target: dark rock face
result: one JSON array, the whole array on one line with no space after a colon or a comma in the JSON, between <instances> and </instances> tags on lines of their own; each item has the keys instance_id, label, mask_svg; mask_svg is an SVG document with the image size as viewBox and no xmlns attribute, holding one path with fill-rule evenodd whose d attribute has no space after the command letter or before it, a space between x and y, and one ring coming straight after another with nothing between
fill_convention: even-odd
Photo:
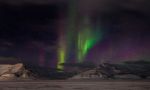
<instances>
[{"instance_id":1,"label":"dark rock face","mask_svg":"<svg viewBox=\"0 0 150 90\"><path fill-rule=\"evenodd\" d=\"M144 79L148 78L150 75L150 62L148 61L128 61L126 62L121 63L117 64L103 63L102 63L97 67L92 69L84 70L86 71L81 71L76 75L75 75L71 78L69 79L74 79L89 78L94 78L109 79L109 78L112 79L116 78L117 79L140 79L138 78Z\"/></svg>"},{"instance_id":2,"label":"dark rock face","mask_svg":"<svg viewBox=\"0 0 150 90\"><path fill-rule=\"evenodd\" d=\"M98 68L97 69L99 72L100 73L104 76L108 78L112 78L116 75L123 75L130 74L138 76L141 78L143 78L143 79L148 77L149 75L150 77L150 64L149 62L141 61L133 61L135 62L131 61L133 62L127 62L120 64L110 64L108 63L100 64Z\"/></svg>"}]
</instances>

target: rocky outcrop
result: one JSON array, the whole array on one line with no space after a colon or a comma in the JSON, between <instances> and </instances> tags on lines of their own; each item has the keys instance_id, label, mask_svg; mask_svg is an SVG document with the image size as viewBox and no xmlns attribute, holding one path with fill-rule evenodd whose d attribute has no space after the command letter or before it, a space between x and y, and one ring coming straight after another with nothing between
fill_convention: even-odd
<instances>
[{"instance_id":1,"label":"rocky outcrop","mask_svg":"<svg viewBox=\"0 0 150 90\"><path fill-rule=\"evenodd\" d=\"M16 80L17 77L13 74L5 74L0 76L0 81L12 80Z\"/></svg>"},{"instance_id":2,"label":"rocky outcrop","mask_svg":"<svg viewBox=\"0 0 150 90\"><path fill-rule=\"evenodd\" d=\"M100 72L98 73L101 73L103 77L109 78L113 78L118 75L132 75L137 76L143 79L145 79L149 77L150 75L150 62L148 61L128 61L123 63L117 64L112 64L106 63L100 64L98 68L96 69Z\"/></svg>"},{"instance_id":3,"label":"rocky outcrop","mask_svg":"<svg viewBox=\"0 0 150 90\"><path fill-rule=\"evenodd\" d=\"M29 79L29 71L25 69L24 65L21 63L17 63L19 64L11 65L0 65L0 81L1 81L5 80L3 81L8 80L12 80L25 79Z\"/></svg>"},{"instance_id":4,"label":"rocky outcrop","mask_svg":"<svg viewBox=\"0 0 150 90\"><path fill-rule=\"evenodd\" d=\"M78 74L70 78L69 79L69 80L74 79L81 79L94 78L102 78L102 77L101 73L97 72L96 68L94 69L93 69L81 72Z\"/></svg>"},{"instance_id":5,"label":"rocky outcrop","mask_svg":"<svg viewBox=\"0 0 150 90\"><path fill-rule=\"evenodd\" d=\"M81 72L78 73L78 74L71 78L72 79L77 79L86 78L84 77L89 78L94 78L92 77L97 78L95 77L101 78L110 79L108 78L112 79L116 78L117 80L117 78L122 79L136 79L140 78L145 79L150 77L150 62L148 61L128 61L130 62L126 62L118 64L102 63L96 68L95 68Z\"/></svg>"}]
</instances>

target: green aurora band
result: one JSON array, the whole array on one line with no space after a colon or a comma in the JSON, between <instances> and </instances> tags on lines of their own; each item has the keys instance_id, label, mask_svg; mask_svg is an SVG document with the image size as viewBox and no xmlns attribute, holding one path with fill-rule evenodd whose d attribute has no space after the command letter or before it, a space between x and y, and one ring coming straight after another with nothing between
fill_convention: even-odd
<instances>
[{"instance_id":1,"label":"green aurora band","mask_svg":"<svg viewBox=\"0 0 150 90\"><path fill-rule=\"evenodd\" d=\"M74 38L75 27L76 23L75 25L76 19L76 13L77 15L76 10L76 3L75 5L76 0L70 0L69 9L68 17L69 15L68 19L67 23L68 21L68 26L66 31L63 32L65 33L60 33L59 43L58 41L59 45L57 46L59 47L58 50L58 56L57 69L63 70L64 68L65 67L61 64L66 63L67 60L69 56L70 51L70 47L72 44L72 38ZM62 32L61 30L60 32Z\"/></svg>"},{"instance_id":2,"label":"green aurora band","mask_svg":"<svg viewBox=\"0 0 150 90\"><path fill-rule=\"evenodd\" d=\"M64 39L64 37L60 36L60 39L58 49L58 56L57 69L63 70L64 68L64 66L60 64L66 63L65 62L66 56L66 47Z\"/></svg>"},{"instance_id":3,"label":"green aurora band","mask_svg":"<svg viewBox=\"0 0 150 90\"><path fill-rule=\"evenodd\" d=\"M99 26L97 26L96 29L93 29L92 24L91 26L90 21L88 17L86 17L83 21L83 25L81 29L78 34L78 49L77 53L78 57L78 62L81 63L83 62L86 55L93 46L99 41L100 41L100 40L102 36L102 32L101 34Z\"/></svg>"},{"instance_id":4,"label":"green aurora band","mask_svg":"<svg viewBox=\"0 0 150 90\"><path fill-rule=\"evenodd\" d=\"M60 36L58 52L58 56L57 69L59 69L64 70L64 66L61 64L68 62L72 62L71 59L74 59L76 63L81 63L85 60L84 59L91 48L98 42L99 42L102 36L102 33L100 31L99 23L96 23L99 25L95 26L92 26L91 22L90 24L90 18L86 16L85 15L83 19L81 19L81 23L80 28L75 27L78 26L77 19L77 13L76 9L75 0L71 0L70 3L69 14L67 30L65 30L63 34L61 32ZM73 53L73 58L71 57L70 59L70 53Z\"/></svg>"}]
</instances>

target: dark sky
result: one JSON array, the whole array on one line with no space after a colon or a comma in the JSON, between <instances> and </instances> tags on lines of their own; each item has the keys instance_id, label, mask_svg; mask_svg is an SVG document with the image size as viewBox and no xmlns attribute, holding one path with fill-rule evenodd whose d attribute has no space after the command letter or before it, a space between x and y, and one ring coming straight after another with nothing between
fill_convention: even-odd
<instances>
[{"instance_id":1,"label":"dark sky","mask_svg":"<svg viewBox=\"0 0 150 90\"><path fill-rule=\"evenodd\" d=\"M40 4L30 3L22 5L19 4L1 3L0 8L0 56L3 57L15 57L19 58L25 62L36 65L39 65L39 58L41 54L42 56L43 49L47 51L45 52L52 55L47 55L51 57L53 57L49 59L51 59L56 56L56 51L58 35L57 24L60 18L59 15L61 11L65 12L65 4L58 4L60 3L54 4L56 3L50 4ZM49 64L49 62L45 62L48 64ZM10 62L8 61L7 61L8 63Z\"/></svg>"},{"instance_id":2,"label":"dark sky","mask_svg":"<svg viewBox=\"0 0 150 90\"><path fill-rule=\"evenodd\" d=\"M17 40L21 41L30 40L28 39L35 40L37 39L46 40L46 38L50 37L54 39L56 38L54 34L56 33L54 29L55 23L53 22L56 22L58 18L58 6L52 5L51 6L47 5L34 5L30 4L32 5L19 6L9 5L5 5L1 6L0 11L1 12L0 19L1 19L0 24L1 31L0 36L1 38L5 38L5 39L17 41Z\"/></svg>"},{"instance_id":3,"label":"dark sky","mask_svg":"<svg viewBox=\"0 0 150 90\"><path fill-rule=\"evenodd\" d=\"M57 3L66 2L68 0L12 0L14 1L10 0L0 0L1 3L5 3L15 5L20 5L26 3L38 4L42 5L40 4L52 4Z\"/></svg>"},{"instance_id":4,"label":"dark sky","mask_svg":"<svg viewBox=\"0 0 150 90\"><path fill-rule=\"evenodd\" d=\"M51 46L57 47L57 40L59 36L58 33L58 23L59 19L66 19L68 13L66 8L67 6L66 0L12 0L1 0L0 11L0 54L6 56L17 56L22 57L29 61L33 64L37 64L38 54L43 55L43 48L47 50L48 55L52 55L50 59L55 58L55 54L53 49L49 48ZM145 58L149 58L148 54L150 50L149 44L150 34L150 21L149 0L116 0L114 3L114 0L79 0L77 9L79 15L90 15L94 21L95 20L100 19L102 23L101 25L103 28L102 32L105 33L103 41L98 43L91 51L89 57L93 59L102 59L98 56L101 56L104 60L108 55L108 58L111 57L114 59L119 59L116 57L127 57L126 59L131 58L124 54L132 49L131 53L136 56L136 58L130 57L133 59L137 59L139 55L143 56ZM116 50L115 55L110 52L110 49ZM48 64L53 62L46 61L47 65ZM97 52L96 54L92 52ZM147 50L143 48L147 48ZM143 52L143 54L140 53Z\"/></svg>"}]
</instances>

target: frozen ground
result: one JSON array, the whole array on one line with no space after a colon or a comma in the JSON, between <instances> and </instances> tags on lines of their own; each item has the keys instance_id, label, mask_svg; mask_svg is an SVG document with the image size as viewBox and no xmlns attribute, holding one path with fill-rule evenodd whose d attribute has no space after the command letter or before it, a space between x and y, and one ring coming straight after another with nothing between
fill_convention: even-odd
<instances>
[{"instance_id":1,"label":"frozen ground","mask_svg":"<svg viewBox=\"0 0 150 90\"><path fill-rule=\"evenodd\" d=\"M67 81L63 80L56 80L54 81L32 81L16 82L0 82L0 90L150 90L150 81L146 80L71 80Z\"/></svg>"}]
</instances>

